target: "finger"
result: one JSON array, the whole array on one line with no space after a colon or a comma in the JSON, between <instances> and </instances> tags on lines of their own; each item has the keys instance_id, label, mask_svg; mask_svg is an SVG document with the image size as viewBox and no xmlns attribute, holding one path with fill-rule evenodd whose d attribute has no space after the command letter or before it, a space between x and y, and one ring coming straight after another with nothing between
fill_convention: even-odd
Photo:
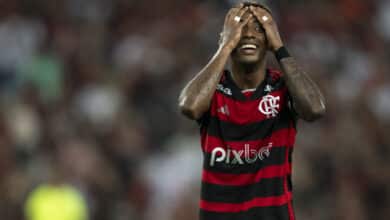
<instances>
[{"instance_id":1,"label":"finger","mask_svg":"<svg viewBox=\"0 0 390 220\"><path fill-rule=\"evenodd\" d=\"M236 16L240 17L241 19L243 16L249 9L248 7L243 7L245 8L241 8L240 11L237 12Z\"/></svg>"},{"instance_id":2,"label":"finger","mask_svg":"<svg viewBox=\"0 0 390 220\"><path fill-rule=\"evenodd\" d=\"M224 22L225 24L231 19L232 15L235 11L234 10L230 10L225 17L225 21Z\"/></svg>"},{"instance_id":3,"label":"finger","mask_svg":"<svg viewBox=\"0 0 390 220\"><path fill-rule=\"evenodd\" d=\"M270 15L265 9L258 7L250 6L250 11L256 15L259 16L270 16Z\"/></svg>"},{"instance_id":4,"label":"finger","mask_svg":"<svg viewBox=\"0 0 390 220\"><path fill-rule=\"evenodd\" d=\"M263 11L260 11L258 7L250 6L250 9L253 14L258 18L263 15Z\"/></svg>"},{"instance_id":5,"label":"finger","mask_svg":"<svg viewBox=\"0 0 390 220\"><path fill-rule=\"evenodd\" d=\"M232 9L230 14L226 17L225 24L231 23L230 24L238 23L243 19L241 19L241 15L243 12L243 10L245 14L245 11L250 10L247 8L248 9L240 8L242 9L237 8L233 8L235 9ZM238 18L239 16L240 20L236 20L237 16Z\"/></svg>"},{"instance_id":6,"label":"finger","mask_svg":"<svg viewBox=\"0 0 390 220\"><path fill-rule=\"evenodd\" d=\"M245 15L245 13L250 9L247 7L243 8L242 7L239 11L238 10L236 14L232 14L232 17L230 18L231 22L234 18L234 23L241 23L243 20L243 15ZM239 18L239 20L236 20L236 18ZM234 15L236 16L233 16Z\"/></svg>"},{"instance_id":7,"label":"finger","mask_svg":"<svg viewBox=\"0 0 390 220\"><path fill-rule=\"evenodd\" d=\"M254 14L258 21L262 24L269 22L271 19L272 21L272 16L264 9L259 7L255 7L251 6L250 9L253 14Z\"/></svg>"},{"instance_id":8,"label":"finger","mask_svg":"<svg viewBox=\"0 0 390 220\"><path fill-rule=\"evenodd\" d=\"M253 17L253 14L250 13L249 15L242 19L244 20L240 23L240 27L243 27L248 24L249 20Z\"/></svg>"},{"instance_id":9,"label":"finger","mask_svg":"<svg viewBox=\"0 0 390 220\"><path fill-rule=\"evenodd\" d=\"M252 12L257 12L255 11L259 12L269 14L269 13L266 9L261 7L249 6L249 7Z\"/></svg>"},{"instance_id":10,"label":"finger","mask_svg":"<svg viewBox=\"0 0 390 220\"><path fill-rule=\"evenodd\" d=\"M239 5L233 7L228 11L232 13L237 13L244 8L244 4L240 3Z\"/></svg>"},{"instance_id":11,"label":"finger","mask_svg":"<svg viewBox=\"0 0 390 220\"><path fill-rule=\"evenodd\" d=\"M226 21L228 20L231 19L232 16L240 11L240 8L233 8L231 9L230 9L226 16L225 22Z\"/></svg>"},{"instance_id":12,"label":"finger","mask_svg":"<svg viewBox=\"0 0 390 220\"><path fill-rule=\"evenodd\" d=\"M252 14L249 9L248 7L248 10L241 16L242 20L242 21L248 17L248 16L252 15Z\"/></svg>"}]
</instances>

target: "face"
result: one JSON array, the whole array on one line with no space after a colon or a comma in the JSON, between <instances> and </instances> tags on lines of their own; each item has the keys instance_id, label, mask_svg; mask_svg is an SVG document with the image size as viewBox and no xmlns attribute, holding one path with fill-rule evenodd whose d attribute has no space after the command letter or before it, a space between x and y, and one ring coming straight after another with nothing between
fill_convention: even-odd
<instances>
[{"instance_id":1,"label":"face","mask_svg":"<svg viewBox=\"0 0 390 220\"><path fill-rule=\"evenodd\" d=\"M267 42L265 32L260 24L254 16L253 16L246 26L244 26L242 32L241 39L237 46L232 53L232 59L241 63L246 64L253 64L258 62L264 59L267 49Z\"/></svg>"}]
</instances>

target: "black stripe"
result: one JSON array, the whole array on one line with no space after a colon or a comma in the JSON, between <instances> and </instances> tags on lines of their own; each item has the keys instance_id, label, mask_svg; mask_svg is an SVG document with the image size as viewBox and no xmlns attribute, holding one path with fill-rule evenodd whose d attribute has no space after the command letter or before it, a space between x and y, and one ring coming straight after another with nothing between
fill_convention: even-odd
<instances>
[{"instance_id":1,"label":"black stripe","mask_svg":"<svg viewBox=\"0 0 390 220\"><path fill-rule=\"evenodd\" d=\"M210 117L207 127L207 134L209 135L218 137L226 141L245 141L258 140L263 139L269 136L274 132L281 129L286 128L293 126L292 121L291 114L289 113L287 108L276 117L272 118L263 120L259 122L252 123L244 125L235 124L230 122L223 121L213 116Z\"/></svg>"},{"instance_id":2,"label":"black stripe","mask_svg":"<svg viewBox=\"0 0 390 220\"><path fill-rule=\"evenodd\" d=\"M271 92L271 91L264 91L266 85L270 85L272 86L272 92L280 90L284 88L285 88L285 84L283 80L278 80L277 82L273 82L273 81L272 77L268 75L265 82L261 88L261 90L257 89L254 94L250 97L250 100L256 100L266 95Z\"/></svg>"},{"instance_id":3,"label":"black stripe","mask_svg":"<svg viewBox=\"0 0 390 220\"><path fill-rule=\"evenodd\" d=\"M242 102L250 100L243 94L241 94L235 89L231 89L232 93L231 95L225 93L218 90L216 90L216 94L217 93L223 96L233 100L236 101L242 101ZM225 83L220 83L226 88L231 88L231 84Z\"/></svg>"},{"instance_id":4,"label":"black stripe","mask_svg":"<svg viewBox=\"0 0 390 220\"><path fill-rule=\"evenodd\" d=\"M263 81L257 86L256 90L249 98L242 94L242 90L237 86L232 78L231 73L227 70L226 69L224 73L225 77L225 80L220 83L225 87L223 88L228 88L232 91L232 95L228 95L221 92L224 96L226 96L235 100L242 101L255 100L267 94L268 92L264 91L264 89L266 85L270 85L273 87L273 91L276 91L280 89L285 87L284 79L283 81L282 78L281 78L274 80L271 74L269 69L266 69L265 77Z\"/></svg>"},{"instance_id":5,"label":"black stripe","mask_svg":"<svg viewBox=\"0 0 390 220\"><path fill-rule=\"evenodd\" d=\"M226 213L214 212L206 211L201 209L200 212L200 220L289 220L288 206L286 203L286 205L275 207L256 207L244 212L232 213Z\"/></svg>"},{"instance_id":6,"label":"black stripe","mask_svg":"<svg viewBox=\"0 0 390 220\"><path fill-rule=\"evenodd\" d=\"M236 92L231 95L225 93L221 91L217 90L216 91L218 94L233 100L236 101L241 101L241 102L258 100L259 99L269 93L264 91L264 88L260 88L255 91L255 93L249 98L247 98L240 90L241 95L237 95L237 92ZM274 83L272 92L279 91L277 90L282 90L285 86L283 82L281 82L276 84L275 85ZM230 85L225 83L222 83L220 84L224 86L224 88L229 88ZM233 89L232 93L234 91Z\"/></svg>"},{"instance_id":7,"label":"black stripe","mask_svg":"<svg viewBox=\"0 0 390 220\"><path fill-rule=\"evenodd\" d=\"M231 98L241 101L252 100L252 98L257 97L255 98L261 97L261 96L264 92L264 88L265 84L270 80L267 79L270 79L269 75L268 70L266 70L265 77L265 79L260 83L256 89L256 90L251 96L249 99L242 93L241 89L237 86L232 78L231 74L229 71L225 71L225 80L223 83L223 85L231 89L232 93L232 94Z\"/></svg>"},{"instance_id":8,"label":"black stripe","mask_svg":"<svg viewBox=\"0 0 390 220\"><path fill-rule=\"evenodd\" d=\"M291 163L292 163L293 155L293 149L295 148L291 147L289 149L288 162Z\"/></svg>"},{"instance_id":9,"label":"black stripe","mask_svg":"<svg viewBox=\"0 0 390 220\"><path fill-rule=\"evenodd\" d=\"M293 189L292 180L291 174L287 176L287 181L288 191L291 192L292 192Z\"/></svg>"},{"instance_id":10,"label":"black stripe","mask_svg":"<svg viewBox=\"0 0 390 220\"><path fill-rule=\"evenodd\" d=\"M210 202L233 203L242 203L253 199L257 197L279 196L284 194L284 183L285 177L279 177L275 178L265 178L258 182L257 183L243 186L235 186L219 185L203 182L202 183L201 198L206 201Z\"/></svg>"},{"instance_id":11,"label":"black stripe","mask_svg":"<svg viewBox=\"0 0 390 220\"><path fill-rule=\"evenodd\" d=\"M266 157L262 160L258 158L254 163L246 163L245 158L242 158L244 164L232 163L218 162L214 162L213 166L211 166L211 153L205 153L204 156L203 168L208 171L219 172L230 174L254 173L267 166L274 165L283 165L286 161L286 147L276 147L271 147L270 153L268 157ZM243 153L243 157L245 154Z\"/></svg>"}]
</instances>

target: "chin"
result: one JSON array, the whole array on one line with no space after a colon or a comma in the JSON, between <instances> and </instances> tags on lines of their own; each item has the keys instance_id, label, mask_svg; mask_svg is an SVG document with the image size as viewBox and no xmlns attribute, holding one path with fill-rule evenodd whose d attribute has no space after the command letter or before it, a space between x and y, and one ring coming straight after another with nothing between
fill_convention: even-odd
<instances>
[{"instance_id":1,"label":"chin","mask_svg":"<svg viewBox=\"0 0 390 220\"><path fill-rule=\"evenodd\" d=\"M231 57L235 62L240 63L244 65L251 65L259 63L263 61L264 58L265 60L265 53L262 51L258 51L255 53L251 54L247 54L239 53L237 50L232 53L232 57Z\"/></svg>"},{"instance_id":2,"label":"chin","mask_svg":"<svg viewBox=\"0 0 390 220\"><path fill-rule=\"evenodd\" d=\"M259 57L257 56L241 56L243 57L238 57L237 61L238 61L243 64L253 64L257 63L261 61Z\"/></svg>"}]
</instances>

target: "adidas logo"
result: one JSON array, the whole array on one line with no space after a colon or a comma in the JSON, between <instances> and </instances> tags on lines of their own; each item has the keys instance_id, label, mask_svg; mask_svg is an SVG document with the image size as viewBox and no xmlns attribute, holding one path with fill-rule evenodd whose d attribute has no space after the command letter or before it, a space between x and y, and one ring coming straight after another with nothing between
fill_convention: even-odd
<instances>
[{"instance_id":1,"label":"adidas logo","mask_svg":"<svg viewBox=\"0 0 390 220\"><path fill-rule=\"evenodd\" d=\"M225 115L230 115L228 108L228 106L226 105L219 107L217 111L217 112L221 113Z\"/></svg>"}]
</instances>

